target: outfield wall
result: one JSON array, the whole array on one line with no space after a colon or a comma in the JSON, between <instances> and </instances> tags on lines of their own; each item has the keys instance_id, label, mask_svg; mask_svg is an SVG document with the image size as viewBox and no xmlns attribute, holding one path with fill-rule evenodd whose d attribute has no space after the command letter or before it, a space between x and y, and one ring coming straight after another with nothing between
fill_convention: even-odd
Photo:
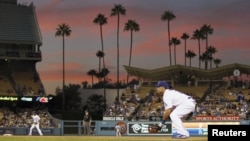
<instances>
[{"instance_id":1,"label":"outfield wall","mask_svg":"<svg viewBox=\"0 0 250 141\"><path fill-rule=\"evenodd\" d=\"M122 128L122 135L125 136L146 136L144 135L151 136L171 135L175 132L175 128L172 127L172 123L170 122L166 122L162 129L162 130L157 133L153 134L148 132L148 126L152 124L157 124L160 122L152 121L122 121L115 120L111 121L94 121L91 126L92 130L93 131L91 135L100 136L115 136L115 132L114 128L116 124L119 124ZM209 125L250 125L250 120L240 120L236 121L190 121L184 122L184 126L186 127L189 132L191 136L207 136L208 126ZM43 128L41 129L44 135L49 136L53 136L74 135L79 135L79 136L83 135L82 128L82 121L70 120L66 120L68 121L61 121L57 128ZM28 135L29 129L30 128L10 128L0 127L0 135ZM36 129L33 130L33 135L39 135Z\"/></svg>"}]
</instances>

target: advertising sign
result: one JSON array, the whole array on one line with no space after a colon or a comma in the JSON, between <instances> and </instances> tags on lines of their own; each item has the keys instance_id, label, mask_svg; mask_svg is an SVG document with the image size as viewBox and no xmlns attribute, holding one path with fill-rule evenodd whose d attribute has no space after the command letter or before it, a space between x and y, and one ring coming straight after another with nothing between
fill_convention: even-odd
<instances>
[{"instance_id":1,"label":"advertising sign","mask_svg":"<svg viewBox=\"0 0 250 141\"><path fill-rule=\"evenodd\" d=\"M128 127L127 134L130 135L171 135L172 133L172 125L171 123L167 123L166 121L166 124L161 128L162 129L157 132L159 133L149 133L148 128L149 125L157 124L160 122L129 122L127 126Z\"/></svg>"},{"instance_id":2,"label":"advertising sign","mask_svg":"<svg viewBox=\"0 0 250 141\"><path fill-rule=\"evenodd\" d=\"M43 96L39 97L41 96L0 96L0 101L15 101L30 102L35 102L44 103L48 103L50 99L51 100L53 99L53 97Z\"/></svg>"}]
</instances>

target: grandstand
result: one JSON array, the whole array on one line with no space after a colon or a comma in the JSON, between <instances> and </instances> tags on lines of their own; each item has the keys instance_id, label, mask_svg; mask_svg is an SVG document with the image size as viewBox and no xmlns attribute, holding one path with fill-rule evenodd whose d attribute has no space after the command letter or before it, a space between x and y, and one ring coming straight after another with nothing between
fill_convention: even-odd
<instances>
[{"instance_id":1,"label":"grandstand","mask_svg":"<svg viewBox=\"0 0 250 141\"><path fill-rule=\"evenodd\" d=\"M42 122L44 127L52 127L55 125L51 122L52 117L46 110L42 110L45 105L48 100L40 97L46 96L46 92L44 88L41 80L39 74L36 69L36 64L42 60L42 55L40 48L42 45L42 38L36 15L35 8L33 3L27 4L20 4L15 0L0 0L0 116L1 114L0 123L0 127L29 127L30 121L27 122L32 111L35 110L41 110L40 115L42 118Z\"/></svg>"},{"instance_id":2,"label":"grandstand","mask_svg":"<svg viewBox=\"0 0 250 141\"><path fill-rule=\"evenodd\" d=\"M239 82L236 88L230 80L223 80L222 77L231 77L234 70L238 70L242 73L248 75L250 71L250 66L237 63L216 68L205 70L186 66L178 65L171 66L150 70L133 67L124 66L130 76L136 76L140 82L137 86L133 86L126 89L124 93L120 90L122 94L120 103L116 103L116 90L105 89L107 93L107 104L110 106L106 112L106 116L114 117L126 121L135 120L152 121L152 117L162 117L164 110L162 98L157 95L154 90L155 83L159 80L166 80L177 90L181 91L190 95L198 101L197 108L191 117L185 119L194 119L199 116L235 116L241 119L250 119L247 115L250 108L246 101L250 99L249 89L249 85L243 85ZM6 105L1 100L0 107L0 127L8 127L12 128L21 127L27 127L32 123L25 120L29 118L31 111L37 109L32 107L42 104L37 101L36 97L45 96L47 95L43 85L42 81L36 68L36 64L42 61L42 53L40 49L42 45L42 38L33 3L27 4L20 4L15 0L0 0L0 98L7 99ZM45 109L39 111L42 121L41 128L52 128L60 125L54 123L55 118ZM181 84L174 79L184 74L192 76L195 80L186 84ZM82 101L87 99L88 94L93 94L87 89L81 89L80 92L85 94L81 95ZM27 106L23 109L19 107L16 97L25 97L23 102ZM102 95L103 90L99 89L94 92ZM111 129L113 133L112 127L108 128L106 124L103 129ZM80 129L79 126L81 121L77 121L77 128ZM246 97L243 101L240 92ZM106 132L102 129L101 133ZM5 106L9 108L1 108ZM155 121L159 122L159 118ZM24 100L31 100L30 102ZM16 118L18 121L16 125Z\"/></svg>"},{"instance_id":3,"label":"grandstand","mask_svg":"<svg viewBox=\"0 0 250 141\"><path fill-rule=\"evenodd\" d=\"M33 95L46 95L46 93L41 80L39 74L36 69L36 63L42 61L42 55L40 49L42 45L42 38L36 15L35 10L33 3L28 5L18 4L16 0L0 0L0 64L0 95L28 95L26 94ZM31 92L27 92L28 88Z\"/></svg>"},{"instance_id":4,"label":"grandstand","mask_svg":"<svg viewBox=\"0 0 250 141\"><path fill-rule=\"evenodd\" d=\"M186 119L195 119L198 117L203 117L210 116L208 117L219 116L229 116L236 117L242 119L250 119L250 107L249 109L250 95L249 78L250 66L242 64L235 63L232 64L210 69L200 69L192 67L180 65L169 66L150 70L141 68L125 66L124 67L128 74L135 77L139 80L140 89L145 89L145 87L154 86L158 80L164 80L168 82L174 89L181 91L190 95L197 100L197 104L196 111L190 116ZM148 102L142 103L138 109L137 114L140 120L140 116L145 117L144 113L147 113L148 119L150 119L150 116L155 116L160 115L160 112L162 112L162 104L160 99L159 102ZM184 83L179 81L182 76L187 76ZM152 97L156 99L153 91L151 89L150 93L153 93ZM144 96L145 92L143 92L142 97Z\"/></svg>"}]
</instances>

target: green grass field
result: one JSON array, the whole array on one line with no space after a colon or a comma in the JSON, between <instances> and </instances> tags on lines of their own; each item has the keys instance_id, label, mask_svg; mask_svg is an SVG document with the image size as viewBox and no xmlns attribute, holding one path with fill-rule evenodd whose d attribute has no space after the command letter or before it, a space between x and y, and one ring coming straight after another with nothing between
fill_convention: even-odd
<instances>
[{"instance_id":1,"label":"green grass field","mask_svg":"<svg viewBox=\"0 0 250 141\"><path fill-rule=\"evenodd\" d=\"M207 141L207 137L191 137L187 139L173 139L169 136L123 136L119 137L113 136L0 136L0 141L81 141L85 140L86 141L169 141L176 141L180 140L191 141Z\"/></svg>"}]
</instances>

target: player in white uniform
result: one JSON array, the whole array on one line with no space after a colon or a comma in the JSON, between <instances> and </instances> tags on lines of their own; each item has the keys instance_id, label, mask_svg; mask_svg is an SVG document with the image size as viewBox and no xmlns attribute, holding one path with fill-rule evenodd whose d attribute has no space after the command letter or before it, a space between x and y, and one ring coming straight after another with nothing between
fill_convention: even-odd
<instances>
[{"instance_id":1,"label":"player in white uniform","mask_svg":"<svg viewBox=\"0 0 250 141\"><path fill-rule=\"evenodd\" d=\"M116 136L121 136L121 126L117 123L115 126Z\"/></svg>"},{"instance_id":2,"label":"player in white uniform","mask_svg":"<svg viewBox=\"0 0 250 141\"><path fill-rule=\"evenodd\" d=\"M33 122L30 128L29 135L33 135L32 134L33 127L34 129L35 127L40 135L41 137L43 135L40 129L39 123L40 119L39 115L34 112L33 112L31 116L33 121Z\"/></svg>"},{"instance_id":3,"label":"player in white uniform","mask_svg":"<svg viewBox=\"0 0 250 141\"><path fill-rule=\"evenodd\" d=\"M187 131L183 125L182 117L194 111L195 109L196 103L194 99L192 99L192 97L185 94L181 92L174 90L170 89L170 88L167 82L163 81L159 81L156 86L156 92L159 94L163 94L163 99L165 110L161 123L159 125L161 128L169 116L171 120L174 128L176 129L176 134L173 134L172 138L187 138L190 136L188 131Z\"/></svg>"}]
</instances>

